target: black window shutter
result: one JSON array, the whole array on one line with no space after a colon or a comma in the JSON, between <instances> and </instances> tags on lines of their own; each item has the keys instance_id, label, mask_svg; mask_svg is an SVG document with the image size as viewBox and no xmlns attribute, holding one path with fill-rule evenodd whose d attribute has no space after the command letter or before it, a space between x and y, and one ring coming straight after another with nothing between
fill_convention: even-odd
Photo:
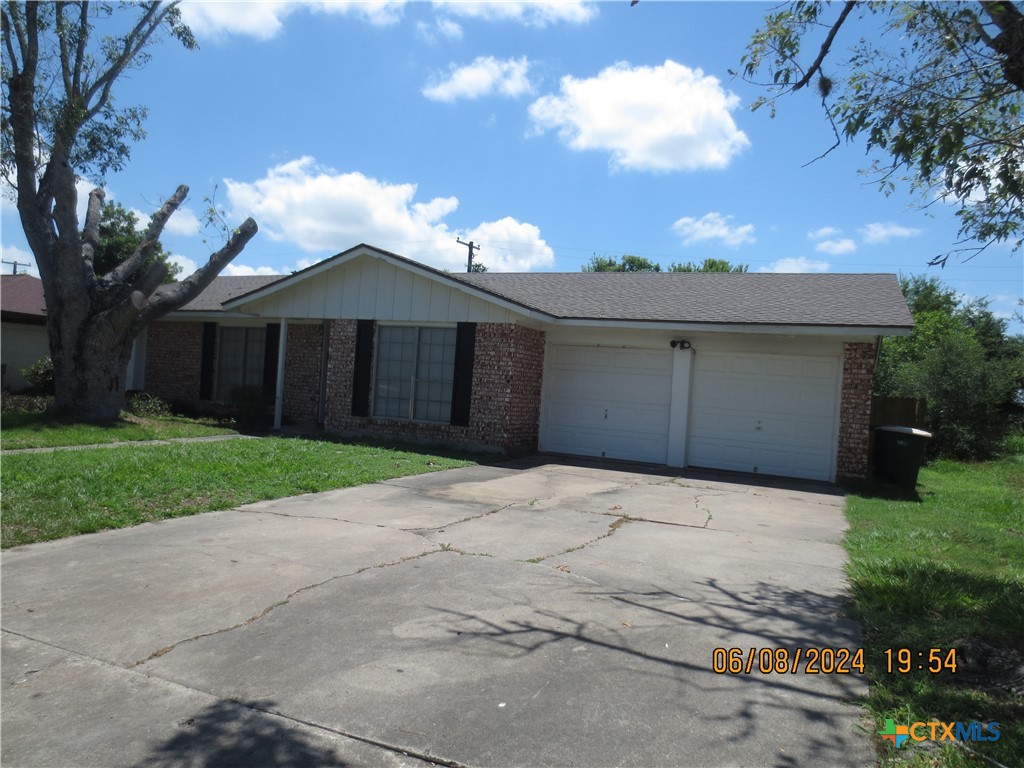
<instances>
[{"instance_id":1,"label":"black window shutter","mask_svg":"<svg viewBox=\"0 0 1024 768\"><path fill-rule=\"evenodd\" d=\"M213 390L215 369L214 365L216 349L217 323L213 322L205 322L203 326L201 361L199 396L200 400L212 400Z\"/></svg>"},{"instance_id":2,"label":"black window shutter","mask_svg":"<svg viewBox=\"0 0 1024 768\"><path fill-rule=\"evenodd\" d=\"M353 381L352 404L351 415L364 417L369 416L372 379L374 320L358 320L357 326Z\"/></svg>"},{"instance_id":3,"label":"black window shutter","mask_svg":"<svg viewBox=\"0 0 1024 768\"><path fill-rule=\"evenodd\" d=\"M470 420L473 370L474 366L476 323L457 323L456 345L452 393L451 424L458 426L469 426Z\"/></svg>"},{"instance_id":4,"label":"black window shutter","mask_svg":"<svg viewBox=\"0 0 1024 768\"><path fill-rule=\"evenodd\" d=\"M281 328L280 324L267 324L265 336L263 381L262 385L264 401L269 402L274 401L276 392L277 367Z\"/></svg>"}]
</instances>

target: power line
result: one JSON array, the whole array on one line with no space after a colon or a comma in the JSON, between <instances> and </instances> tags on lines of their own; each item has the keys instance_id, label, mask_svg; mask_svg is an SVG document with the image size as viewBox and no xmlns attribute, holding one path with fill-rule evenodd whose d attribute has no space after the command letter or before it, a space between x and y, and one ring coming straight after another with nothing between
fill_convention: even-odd
<instances>
[{"instance_id":1,"label":"power line","mask_svg":"<svg viewBox=\"0 0 1024 768\"><path fill-rule=\"evenodd\" d=\"M12 275L18 275L18 267L20 266L28 268L32 265L29 263L24 263L16 261L11 261L3 260L1 264L8 264L12 266Z\"/></svg>"}]
</instances>

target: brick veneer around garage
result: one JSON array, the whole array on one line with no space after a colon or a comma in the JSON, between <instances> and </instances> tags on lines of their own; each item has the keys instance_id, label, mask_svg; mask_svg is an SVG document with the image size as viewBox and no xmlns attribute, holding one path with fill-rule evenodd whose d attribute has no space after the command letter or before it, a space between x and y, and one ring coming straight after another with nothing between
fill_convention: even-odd
<instances>
[{"instance_id":1,"label":"brick veneer around garage","mask_svg":"<svg viewBox=\"0 0 1024 768\"><path fill-rule=\"evenodd\" d=\"M872 343L844 343L843 374L837 464L838 479L851 478L865 478L868 473L868 458L870 435L870 414L872 382L876 356L876 345Z\"/></svg>"},{"instance_id":2,"label":"brick veneer around garage","mask_svg":"<svg viewBox=\"0 0 1024 768\"><path fill-rule=\"evenodd\" d=\"M327 429L347 433L362 433L480 447L498 448L513 456L535 451L538 436L545 333L514 324L478 323L476 329L471 406L468 427L351 415L353 371L355 356L357 322L353 320L331 321L329 336L329 353L325 420Z\"/></svg>"}]
</instances>

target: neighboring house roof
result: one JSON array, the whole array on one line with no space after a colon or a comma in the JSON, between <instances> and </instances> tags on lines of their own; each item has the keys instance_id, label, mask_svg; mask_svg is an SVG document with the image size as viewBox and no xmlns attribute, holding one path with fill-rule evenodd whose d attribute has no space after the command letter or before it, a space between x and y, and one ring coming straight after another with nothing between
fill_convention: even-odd
<instances>
[{"instance_id":1,"label":"neighboring house roof","mask_svg":"<svg viewBox=\"0 0 1024 768\"><path fill-rule=\"evenodd\" d=\"M422 275L459 286L483 298L496 299L551 320L672 323L702 325L821 326L873 329L908 329L914 325L895 274L666 273L448 273L372 246L362 244L307 268L233 296L226 309L241 309L247 302L261 298L361 256L379 258Z\"/></svg>"},{"instance_id":2,"label":"neighboring house roof","mask_svg":"<svg viewBox=\"0 0 1024 768\"><path fill-rule=\"evenodd\" d=\"M0 314L7 320L26 322L45 323L46 312L44 291L41 279L25 274L0 276Z\"/></svg>"},{"instance_id":3,"label":"neighboring house roof","mask_svg":"<svg viewBox=\"0 0 1024 768\"><path fill-rule=\"evenodd\" d=\"M203 312L222 311L224 302L256 290L283 279L285 275L261 275L257 276L222 276L215 278L207 288L190 302L182 307L177 311L199 311Z\"/></svg>"},{"instance_id":4,"label":"neighboring house roof","mask_svg":"<svg viewBox=\"0 0 1024 768\"><path fill-rule=\"evenodd\" d=\"M490 273L452 274L453 278L506 299L559 318L573 319L735 324L875 326L913 326L913 322L895 275L883 274L668 273L579 273Z\"/></svg>"}]
</instances>

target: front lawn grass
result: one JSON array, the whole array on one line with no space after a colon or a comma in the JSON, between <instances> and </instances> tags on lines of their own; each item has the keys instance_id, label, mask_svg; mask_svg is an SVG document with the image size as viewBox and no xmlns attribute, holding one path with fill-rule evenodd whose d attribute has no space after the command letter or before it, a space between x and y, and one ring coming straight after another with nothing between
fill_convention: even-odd
<instances>
[{"instance_id":1,"label":"front lawn grass","mask_svg":"<svg viewBox=\"0 0 1024 768\"><path fill-rule=\"evenodd\" d=\"M347 487L397 477L475 464L472 456L420 452L364 443L338 443L276 437L258 439L109 448L7 455L3 459L3 510L0 534L3 548L161 519L233 507L245 503Z\"/></svg>"},{"instance_id":2,"label":"front lawn grass","mask_svg":"<svg viewBox=\"0 0 1024 768\"><path fill-rule=\"evenodd\" d=\"M68 424L53 421L46 413L4 412L0 420L0 445L5 450L46 447L91 445L127 441L136 441L204 436L237 433L234 429L205 421L200 421L173 416L147 417L130 416L112 425L100 426L89 424Z\"/></svg>"},{"instance_id":3,"label":"front lawn grass","mask_svg":"<svg viewBox=\"0 0 1024 768\"><path fill-rule=\"evenodd\" d=\"M863 622L865 657L871 684L866 703L879 731L891 717L898 726L920 722L998 722L1001 736L997 741L966 742L967 747L1006 766L1024 766L1024 630L1024 457L1017 455L997 461L969 464L942 460L920 470L919 499L879 485L866 485L848 496L846 514L851 526L844 541L851 559L848 568L854 600L853 616ZM898 750L876 737L883 765L975 767L992 764L946 742L907 742ZM909 648L914 652L958 648L958 673L934 675L917 669L906 675L886 672L884 652L888 648Z\"/></svg>"}]
</instances>

